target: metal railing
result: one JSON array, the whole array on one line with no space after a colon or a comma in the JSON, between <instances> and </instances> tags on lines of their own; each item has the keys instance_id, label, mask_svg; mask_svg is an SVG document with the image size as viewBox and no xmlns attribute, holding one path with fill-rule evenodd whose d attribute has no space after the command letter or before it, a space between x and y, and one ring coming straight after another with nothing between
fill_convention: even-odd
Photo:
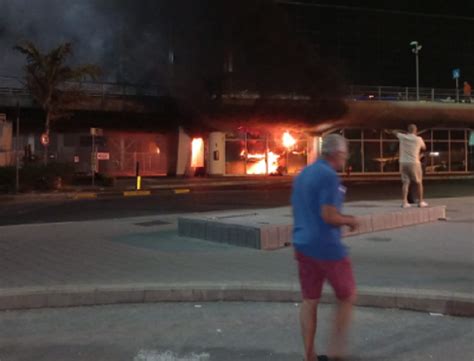
<instances>
[{"instance_id":1,"label":"metal railing","mask_svg":"<svg viewBox=\"0 0 474 361\"><path fill-rule=\"evenodd\" d=\"M417 93L415 87L404 87L382 86L362 86L356 85L354 86L349 86L346 90L347 97L352 100L367 101L375 100L390 101L417 101ZM459 102L463 103L471 101L465 98L461 89L457 94L456 89L436 88L419 88L419 101L453 103L457 102L457 96L459 96Z\"/></svg>"},{"instance_id":2,"label":"metal railing","mask_svg":"<svg viewBox=\"0 0 474 361\"><path fill-rule=\"evenodd\" d=\"M105 82L101 83L89 82L71 82L65 84L65 89L70 88L79 88L89 96L96 97L126 97L143 96L156 97L164 95L165 91L157 85L138 85L111 83ZM416 87L377 86L351 85L346 88L345 93L347 99L358 101L417 101ZM432 102L457 103L457 94L456 89L430 88L419 88L419 101ZM0 76L0 95L15 96L30 96L29 92L19 78ZM257 99L261 96L256 92L252 91L233 91L223 95L223 98L240 99ZM271 98L283 100L307 100L311 98L302 94L288 93L284 94L273 95ZM459 89L459 103L465 103L470 102L470 99L466 99Z\"/></svg>"},{"instance_id":3,"label":"metal railing","mask_svg":"<svg viewBox=\"0 0 474 361\"><path fill-rule=\"evenodd\" d=\"M80 88L86 95L94 97L119 97L148 96L155 97L162 96L164 93L163 89L156 85L136 85L112 83L104 82L100 83L90 82L69 82L65 84L64 89L75 89ZM19 78L0 76L0 95L21 96L29 96L30 94L25 85Z\"/></svg>"}]
</instances>

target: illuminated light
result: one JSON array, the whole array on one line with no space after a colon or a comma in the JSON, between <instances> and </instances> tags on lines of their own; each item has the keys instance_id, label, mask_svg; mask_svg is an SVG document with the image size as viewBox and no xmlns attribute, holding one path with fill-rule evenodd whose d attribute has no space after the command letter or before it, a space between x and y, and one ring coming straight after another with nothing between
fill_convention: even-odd
<instances>
[{"instance_id":1,"label":"illuminated light","mask_svg":"<svg viewBox=\"0 0 474 361\"><path fill-rule=\"evenodd\" d=\"M438 152L430 152L430 156L433 157L437 157L441 154Z\"/></svg>"},{"instance_id":2,"label":"illuminated light","mask_svg":"<svg viewBox=\"0 0 474 361\"><path fill-rule=\"evenodd\" d=\"M272 152L267 152L267 156L263 153L249 154L246 159L252 159L257 160L255 163L248 165L247 174L252 175L263 175L267 174L267 165L266 158L268 158L268 174L273 174L277 172L278 168L278 161L281 156Z\"/></svg>"},{"instance_id":3,"label":"illuminated light","mask_svg":"<svg viewBox=\"0 0 474 361\"><path fill-rule=\"evenodd\" d=\"M156 154L158 154L158 156L161 152L160 148L157 146L156 149Z\"/></svg>"},{"instance_id":4,"label":"illuminated light","mask_svg":"<svg viewBox=\"0 0 474 361\"><path fill-rule=\"evenodd\" d=\"M204 167L204 142L202 138L194 138L192 141L192 150L191 167Z\"/></svg>"},{"instance_id":5,"label":"illuminated light","mask_svg":"<svg viewBox=\"0 0 474 361\"><path fill-rule=\"evenodd\" d=\"M294 146L296 144L296 140L292 137L290 133L288 131L283 134L283 140L282 138L283 144L286 148L290 148Z\"/></svg>"}]
</instances>

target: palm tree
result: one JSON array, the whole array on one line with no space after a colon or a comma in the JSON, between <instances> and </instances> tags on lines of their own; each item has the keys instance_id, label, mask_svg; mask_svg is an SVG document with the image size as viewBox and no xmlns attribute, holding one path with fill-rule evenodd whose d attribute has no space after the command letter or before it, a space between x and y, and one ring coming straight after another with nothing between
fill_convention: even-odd
<instances>
[{"instance_id":1,"label":"palm tree","mask_svg":"<svg viewBox=\"0 0 474 361\"><path fill-rule=\"evenodd\" d=\"M68 104L78 100L82 93L79 85L72 85L68 82L78 82L90 78L94 80L100 75L100 69L97 65L87 64L73 67L66 64L67 59L73 54L72 44L68 42L61 44L47 53L42 53L34 43L30 42L25 42L13 48L26 56L27 63L25 67L25 78L27 87L35 101L41 106L45 113L45 134L49 136L52 123L57 119L65 116L64 110ZM45 146L45 164L47 161L47 146Z\"/></svg>"}]
</instances>

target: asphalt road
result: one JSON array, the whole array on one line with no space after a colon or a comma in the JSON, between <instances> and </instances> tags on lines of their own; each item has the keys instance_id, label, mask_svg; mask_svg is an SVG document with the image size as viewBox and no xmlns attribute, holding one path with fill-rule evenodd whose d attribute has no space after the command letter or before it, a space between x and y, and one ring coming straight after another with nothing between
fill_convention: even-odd
<instances>
[{"instance_id":1,"label":"asphalt road","mask_svg":"<svg viewBox=\"0 0 474 361\"><path fill-rule=\"evenodd\" d=\"M289 185L280 185L276 184L269 186L240 186L213 188L199 188L187 194L173 194L168 191L159 194L146 197L115 198L91 200L61 201L47 201L27 203L23 202L5 202L0 207L0 225L59 222L119 218L176 213L211 211L230 209L246 209L284 206L289 204L291 190ZM347 201L394 199L398 198L400 193L400 183L383 181L378 183L369 182L365 183L353 183L348 185ZM425 188L426 198L474 196L474 180L457 180L455 181L431 181L426 183Z\"/></svg>"},{"instance_id":2,"label":"asphalt road","mask_svg":"<svg viewBox=\"0 0 474 361\"><path fill-rule=\"evenodd\" d=\"M53 360L86 361L96 360L107 361L288 361L301 360L301 342L297 318L299 305L288 303L206 303L200 304L178 303L105 306L86 308L20 311L0 313L0 360L5 361L48 361ZM472 341L474 335L473 320L468 318L456 318L433 314L365 308L356 309L351 341L351 357L348 361L433 361L456 360L469 361L474 359L474 348ZM322 353L326 352L327 338L332 316L331 306L321 305L320 310L317 348Z\"/></svg>"}]
</instances>

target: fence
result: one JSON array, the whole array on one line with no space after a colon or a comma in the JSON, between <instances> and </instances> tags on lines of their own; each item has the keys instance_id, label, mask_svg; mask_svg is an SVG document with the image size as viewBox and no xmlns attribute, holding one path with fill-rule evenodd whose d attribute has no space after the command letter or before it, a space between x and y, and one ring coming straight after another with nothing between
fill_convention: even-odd
<instances>
[{"instance_id":1,"label":"fence","mask_svg":"<svg viewBox=\"0 0 474 361\"><path fill-rule=\"evenodd\" d=\"M396 101L417 101L417 89L413 87L375 86L365 86L355 85L353 86L349 86L346 90L347 98L354 100L358 100L369 101L373 100ZM419 100L421 101L455 103L459 96L459 102L469 102L471 99L465 99L461 88L457 93L456 89L436 88L419 88Z\"/></svg>"},{"instance_id":2,"label":"fence","mask_svg":"<svg viewBox=\"0 0 474 361\"><path fill-rule=\"evenodd\" d=\"M86 95L94 97L117 97L146 96L157 97L163 95L163 91L160 87L153 85L135 85L111 83L103 82L104 83L86 82L69 82L64 85L63 89L75 89L80 88ZM21 96L29 96L30 94L21 80L15 77L8 77L0 76L0 95Z\"/></svg>"},{"instance_id":3,"label":"fence","mask_svg":"<svg viewBox=\"0 0 474 361\"><path fill-rule=\"evenodd\" d=\"M157 97L164 94L164 90L156 85L137 85L110 83L78 82L69 82L64 85L64 89L73 88L80 88L86 95L94 97L125 97L142 96ZM348 99L359 101L417 101L417 92L415 87L379 86L351 85L346 88L345 93ZM430 88L419 88L419 101L454 103L457 101L457 94L456 89ZM8 77L0 76L0 95L19 96L29 96L29 93L20 79L13 77ZM250 91L232 91L224 95L225 98L248 99L256 99L260 97L258 93ZM310 98L301 94L287 93L272 96L276 99L305 100ZM459 102L470 102L470 99L466 99L463 95L462 89L459 89Z\"/></svg>"}]
</instances>

